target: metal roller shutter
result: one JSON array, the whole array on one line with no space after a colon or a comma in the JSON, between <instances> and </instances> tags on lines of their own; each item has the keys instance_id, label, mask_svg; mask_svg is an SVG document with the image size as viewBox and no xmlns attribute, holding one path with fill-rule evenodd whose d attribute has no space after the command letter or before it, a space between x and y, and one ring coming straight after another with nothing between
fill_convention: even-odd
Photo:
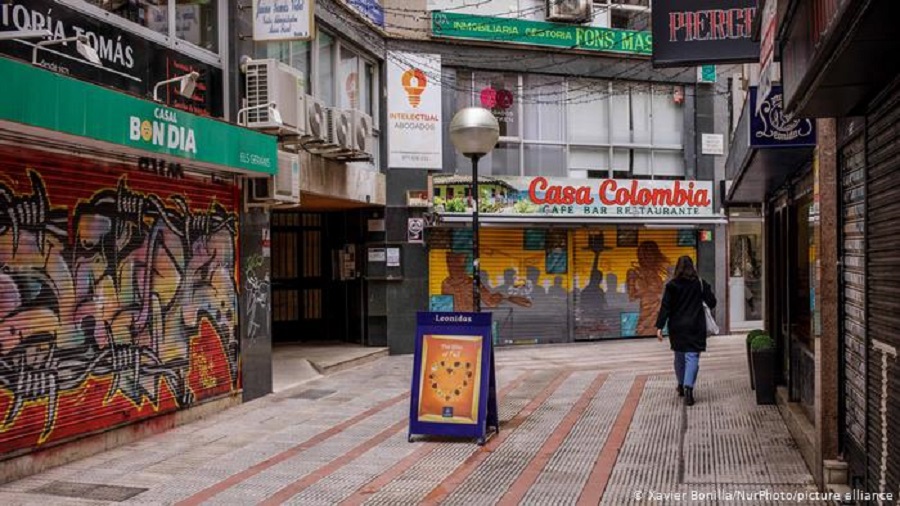
<instances>
[{"instance_id":1,"label":"metal roller shutter","mask_svg":"<svg viewBox=\"0 0 900 506\"><path fill-rule=\"evenodd\" d=\"M526 229L502 229L485 227L480 232L480 247L482 282L482 310L494 312L498 344L550 343L568 341L571 300L570 288L569 232L565 230L540 228ZM472 307L471 268L471 230L461 229L433 229L429 235L429 269L431 308L437 310L469 311Z\"/></svg>"},{"instance_id":2,"label":"metal roller shutter","mask_svg":"<svg viewBox=\"0 0 900 506\"><path fill-rule=\"evenodd\" d=\"M867 422L868 440L868 489L896 493L900 488L900 450L895 442L900 441L900 360L897 355L900 348L900 235L900 87L896 87L877 108L867 121L867 188L868 214L866 218L867 244L866 258L867 266L866 288L868 307L867 319L869 337Z\"/></svg>"},{"instance_id":3,"label":"metal roller shutter","mask_svg":"<svg viewBox=\"0 0 900 506\"><path fill-rule=\"evenodd\" d=\"M865 265L865 164L864 141L862 136L842 149L841 157L843 185L842 206L843 248L842 262L843 268L844 341L845 413L845 427L848 462L854 475L863 476L865 471L866 364Z\"/></svg>"},{"instance_id":4,"label":"metal roller shutter","mask_svg":"<svg viewBox=\"0 0 900 506\"><path fill-rule=\"evenodd\" d=\"M696 261L696 230L655 230L610 226L575 230L573 242L575 301L574 335L576 340L655 335L655 323L665 283L670 277L678 258L686 254Z\"/></svg>"},{"instance_id":5,"label":"metal roller shutter","mask_svg":"<svg viewBox=\"0 0 900 506\"><path fill-rule=\"evenodd\" d=\"M195 175L177 166L164 167L168 178L131 165L0 144L0 416L0 458L28 451L59 440L103 430L191 405L199 401L238 389L236 218L238 192L232 179Z\"/></svg>"}]
</instances>

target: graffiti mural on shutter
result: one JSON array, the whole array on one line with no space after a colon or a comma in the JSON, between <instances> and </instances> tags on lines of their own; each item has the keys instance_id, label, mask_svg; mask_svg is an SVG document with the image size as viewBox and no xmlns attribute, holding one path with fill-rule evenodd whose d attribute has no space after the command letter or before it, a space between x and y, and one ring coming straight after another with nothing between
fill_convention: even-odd
<instances>
[{"instance_id":1,"label":"graffiti mural on shutter","mask_svg":"<svg viewBox=\"0 0 900 506\"><path fill-rule=\"evenodd\" d=\"M483 310L494 312L500 344L535 343L652 335L665 283L670 277L679 256L687 255L696 260L696 230L651 230L610 226L573 230L535 228L519 229L482 228L480 245ZM471 235L469 229L431 229L429 236L430 260L430 306L432 310L466 311L472 308Z\"/></svg>"},{"instance_id":2,"label":"graffiti mural on shutter","mask_svg":"<svg viewBox=\"0 0 900 506\"><path fill-rule=\"evenodd\" d=\"M481 278L482 282L481 300L482 310L494 312L498 344L515 344L561 342L569 340L568 326L570 311L570 272L568 242L569 233L565 230L537 228L529 229L508 229L484 228L480 234ZM433 229L430 235L430 297L432 309L471 311L473 295L471 269L471 229Z\"/></svg>"},{"instance_id":3,"label":"graffiti mural on shutter","mask_svg":"<svg viewBox=\"0 0 900 506\"><path fill-rule=\"evenodd\" d=\"M665 283L671 276L678 258L684 254L696 260L696 230L650 230L620 226L605 226L574 231L575 340L654 335L656 321Z\"/></svg>"},{"instance_id":4,"label":"graffiti mural on shutter","mask_svg":"<svg viewBox=\"0 0 900 506\"><path fill-rule=\"evenodd\" d=\"M236 188L232 182L187 175L178 166L150 172L151 163L124 165L3 145L0 149L0 446L5 452L26 451L74 436L103 430L187 406L204 399L239 389L238 367L236 269Z\"/></svg>"}]
</instances>

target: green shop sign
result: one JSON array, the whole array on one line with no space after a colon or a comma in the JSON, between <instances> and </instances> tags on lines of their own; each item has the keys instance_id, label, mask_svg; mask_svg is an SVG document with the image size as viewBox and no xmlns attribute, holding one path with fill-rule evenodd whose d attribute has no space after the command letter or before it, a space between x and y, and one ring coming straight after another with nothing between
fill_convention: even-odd
<instances>
[{"instance_id":1,"label":"green shop sign","mask_svg":"<svg viewBox=\"0 0 900 506\"><path fill-rule=\"evenodd\" d=\"M436 11L432 13L432 34L437 37L460 38L585 50L636 54L648 56L652 54L652 37L650 32L645 32L522 20L511 18L491 17Z\"/></svg>"},{"instance_id":2,"label":"green shop sign","mask_svg":"<svg viewBox=\"0 0 900 506\"><path fill-rule=\"evenodd\" d=\"M0 119L88 138L159 154L260 173L273 174L277 172L277 138L209 118L196 115L137 98L4 58L0 58L0 75L4 76L4 86L0 96Z\"/></svg>"}]
</instances>

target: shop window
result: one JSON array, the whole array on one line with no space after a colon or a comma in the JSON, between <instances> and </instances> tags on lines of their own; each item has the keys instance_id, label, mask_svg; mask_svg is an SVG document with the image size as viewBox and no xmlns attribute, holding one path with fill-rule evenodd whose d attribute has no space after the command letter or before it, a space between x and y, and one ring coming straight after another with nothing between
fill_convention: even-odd
<instances>
[{"instance_id":1,"label":"shop window","mask_svg":"<svg viewBox=\"0 0 900 506\"><path fill-rule=\"evenodd\" d=\"M523 81L522 107L523 111L523 136L526 141L553 141L560 142L564 140L565 126L563 119L565 98L563 78L556 76L525 75Z\"/></svg>"},{"instance_id":2,"label":"shop window","mask_svg":"<svg viewBox=\"0 0 900 506\"><path fill-rule=\"evenodd\" d=\"M293 41L289 42L279 42L257 43L255 49L256 58L268 58L275 59L290 66L303 74L304 78L304 89L307 94L311 93L310 81L311 71L311 55L309 42L305 41Z\"/></svg>"},{"instance_id":3,"label":"shop window","mask_svg":"<svg viewBox=\"0 0 900 506\"><path fill-rule=\"evenodd\" d=\"M566 177L568 171L566 167L564 147L560 146L528 144L524 144L524 176L531 176Z\"/></svg>"},{"instance_id":4,"label":"shop window","mask_svg":"<svg viewBox=\"0 0 900 506\"><path fill-rule=\"evenodd\" d=\"M334 37L324 32L319 32L316 43L317 47L317 55L318 59L316 67L317 80L316 78L317 88L314 94L328 106L335 106L335 102L334 87L335 83L334 74L334 58L333 54L335 45Z\"/></svg>"},{"instance_id":5,"label":"shop window","mask_svg":"<svg viewBox=\"0 0 900 506\"><path fill-rule=\"evenodd\" d=\"M762 220L739 221L733 220L729 223L729 281L730 319L734 327L749 327L760 326L763 319L764 298L763 279L763 247Z\"/></svg>"},{"instance_id":6,"label":"shop window","mask_svg":"<svg viewBox=\"0 0 900 506\"><path fill-rule=\"evenodd\" d=\"M476 73L474 81L474 105L490 109L498 120L501 138L520 138L521 97L518 96L518 76L514 74L494 73Z\"/></svg>"},{"instance_id":7,"label":"shop window","mask_svg":"<svg viewBox=\"0 0 900 506\"><path fill-rule=\"evenodd\" d=\"M160 34L169 36L168 0L135 0L112 2L105 0L86 0L91 4L133 22L146 27Z\"/></svg>"},{"instance_id":8,"label":"shop window","mask_svg":"<svg viewBox=\"0 0 900 506\"><path fill-rule=\"evenodd\" d=\"M177 0L175 5L176 17L175 33L178 38L213 52L218 52L218 2L213 0Z\"/></svg>"},{"instance_id":9,"label":"shop window","mask_svg":"<svg viewBox=\"0 0 900 506\"><path fill-rule=\"evenodd\" d=\"M356 53L341 45L340 54L339 77L338 83L340 100L339 107L346 109L361 109L360 105L361 101L360 96L360 83L361 79L360 72L360 58Z\"/></svg>"},{"instance_id":10,"label":"shop window","mask_svg":"<svg viewBox=\"0 0 900 506\"><path fill-rule=\"evenodd\" d=\"M85 0L90 4L165 36L172 36L212 52L218 53L219 23L218 16L219 0L122 0L118 1L100 0ZM171 8L175 11L175 27L169 26Z\"/></svg>"},{"instance_id":11,"label":"shop window","mask_svg":"<svg viewBox=\"0 0 900 506\"><path fill-rule=\"evenodd\" d=\"M515 176L520 176L520 151L518 143L500 143L485 159L489 172L482 172L485 174ZM467 158L464 167L470 167L471 163ZM479 167L483 166L479 163Z\"/></svg>"},{"instance_id":12,"label":"shop window","mask_svg":"<svg viewBox=\"0 0 900 506\"><path fill-rule=\"evenodd\" d=\"M583 177L588 171L613 172L619 177L649 179L683 179L685 171L683 157L683 106L675 101L673 86L626 81L614 82L586 79L568 79L558 76L509 74L460 70L455 72L456 86L447 87L448 101L454 102L457 109L474 105L490 108L498 119L501 131L501 143L496 157L489 155L484 161L494 175L552 176L563 177L579 174ZM469 163L462 156L456 156L457 170L468 172Z\"/></svg>"},{"instance_id":13,"label":"shop window","mask_svg":"<svg viewBox=\"0 0 900 506\"><path fill-rule=\"evenodd\" d=\"M609 114L609 83L605 81L583 80L571 80L569 84L567 107L567 127L568 141L573 144L608 145L610 141Z\"/></svg>"}]
</instances>

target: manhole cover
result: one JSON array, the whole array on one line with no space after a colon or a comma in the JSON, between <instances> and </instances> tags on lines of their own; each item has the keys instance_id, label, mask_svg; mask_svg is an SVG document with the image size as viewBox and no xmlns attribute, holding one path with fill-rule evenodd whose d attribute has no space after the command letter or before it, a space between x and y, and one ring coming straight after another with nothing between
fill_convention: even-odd
<instances>
[{"instance_id":1,"label":"manhole cover","mask_svg":"<svg viewBox=\"0 0 900 506\"><path fill-rule=\"evenodd\" d=\"M300 399L317 400L330 395L331 395L337 392L335 390L317 389L307 389L297 394L289 396L291 397L289 398Z\"/></svg>"},{"instance_id":2,"label":"manhole cover","mask_svg":"<svg viewBox=\"0 0 900 506\"><path fill-rule=\"evenodd\" d=\"M55 481L29 491L33 493L103 501L122 502L148 490L147 488L130 487L109 485L60 481Z\"/></svg>"}]
</instances>

